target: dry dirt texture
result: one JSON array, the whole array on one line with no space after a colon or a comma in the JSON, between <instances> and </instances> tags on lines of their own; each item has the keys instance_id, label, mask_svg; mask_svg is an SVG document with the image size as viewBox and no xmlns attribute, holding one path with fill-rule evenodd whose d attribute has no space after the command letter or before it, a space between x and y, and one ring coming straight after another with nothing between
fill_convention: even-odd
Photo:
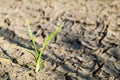
<instances>
[{"instance_id":1,"label":"dry dirt texture","mask_svg":"<svg viewBox=\"0 0 120 80\"><path fill-rule=\"evenodd\" d=\"M56 80L120 80L120 0L0 0L0 80ZM47 36L54 31L56 27L64 21L66 21L65 25L61 31L49 44L46 48L43 54L43 60L50 56L50 59L46 63L46 65L42 68L41 72L36 73L34 72L35 64L34 60L32 55L22 50L20 47L24 47L32 50L31 45L31 41L29 37L27 27L25 23L25 19L30 20L30 26L34 34L38 49L40 48L42 43Z\"/></svg>"}]
</instances>

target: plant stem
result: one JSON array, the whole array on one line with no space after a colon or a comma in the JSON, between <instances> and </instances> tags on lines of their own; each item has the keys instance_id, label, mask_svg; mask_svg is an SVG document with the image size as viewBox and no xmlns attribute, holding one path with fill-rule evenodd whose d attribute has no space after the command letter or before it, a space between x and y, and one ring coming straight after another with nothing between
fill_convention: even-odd
<instances>
[{"instance_id":1,"label":"plant stem","mask_svg":"<svg viewBox=\"0 0 120 80\"><path fill-rule=\"evenodd\" d=\"M40 60L37 60L36 63L36 67L35 72L38 72L40 67Z\"/></svg>"}]
</instances>

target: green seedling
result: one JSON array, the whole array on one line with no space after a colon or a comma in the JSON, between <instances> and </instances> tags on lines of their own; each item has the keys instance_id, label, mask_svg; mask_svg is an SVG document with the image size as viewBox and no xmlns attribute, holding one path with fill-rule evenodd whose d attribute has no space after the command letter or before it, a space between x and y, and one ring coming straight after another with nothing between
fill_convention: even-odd
<instances>
[{"instance_id":1,"label":"green seedling","mask_svg":"<svg viewBox=\"0 0 120 80\"><path fill-rule=\"evenodd\" d=\"M49 60L48 59L48 58L45 60L43 61L41 61L42 56L43 52L44 51L47 44L54 38L57 33L59 33L62 28L64 24L64 22L59 26L58 27L56 30L45 39L40 49L38 51L37 48L34 37L30 28L29 25L28 21L26 22L28 27L29 35L32 41L34 52L33 52L30 50L24 48L26 51L32 54L35 60L36 64L35 72L38 72L39 71L41 66L45 64L46 60Z\"/></svg>"}]
</instances>

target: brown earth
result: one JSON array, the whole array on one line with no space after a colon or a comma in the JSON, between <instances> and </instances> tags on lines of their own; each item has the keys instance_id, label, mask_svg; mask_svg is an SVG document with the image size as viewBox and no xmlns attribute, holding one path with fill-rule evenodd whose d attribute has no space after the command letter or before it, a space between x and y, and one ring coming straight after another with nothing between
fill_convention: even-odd
<instances>
[{"instance_id":1,"label":"brown earth","mask_svg":"<svg viewBox=\"0 0 120 80\"><path fill-rule=\"evenodd\" d=\"M0 0L0 80L57 80L120 80L120 23L120 0ZM37 73L34 72L35 64L34 60L32 55L22 50L20 47L24 47L32 50L31 45L31 41L28 34L28 30L25 23L25 19L30 20L30 26L34 34L38 49L39 49L42 43L47 36L54 31L56 27L64 21L66 21L65 25L61 31L49 44L46 48L43 54L43 60L50 56L50 58L43 67L41 71Z\"/></svg>"}]
</instances>

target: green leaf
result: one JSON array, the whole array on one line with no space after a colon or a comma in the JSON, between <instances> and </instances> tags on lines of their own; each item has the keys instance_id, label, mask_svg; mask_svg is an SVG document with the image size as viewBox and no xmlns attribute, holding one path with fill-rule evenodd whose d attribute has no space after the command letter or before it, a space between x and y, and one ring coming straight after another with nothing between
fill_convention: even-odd
<instances>
[{"instance_id":1,"label":"green leaf","mask_svg":"<svg viewBox=\"0 0 120 80\"><path fill-rule=\"evenodd\" d=\"M43 52L46 46L53 37L55 37L55 36L62 28L64 24L64 22L51 34L49 34L51 35L47 37L42 45L42 47L40 49L40 53L38 59L41 58Z\"/></svg>"},{"instance_id":2,"label":"green leaf","mask_svg":"<svg viewBox=\"0 0 120 80\"><path fill-rule=\"evenodd\" d=\"M31 54L32 54L36 61L36 59L37 59L35 55L31 50L21 47L19 48L21 48L25 51L26 51Z\"/></svg>"},{"instance_id":3,"label":"green leaf","mask_svg":"<svg viewBox=\"0 0 120 80\"><path fill-rule=\"evenodd\" d=\"M34 51L36 55L37 58L39 54L37 48L34 37L31 30L29 26L29 22L28 21L26 22L28 27L29 33L29 35L32 41L33 46L35 51Z\"/></svg>"}]
</instances>

